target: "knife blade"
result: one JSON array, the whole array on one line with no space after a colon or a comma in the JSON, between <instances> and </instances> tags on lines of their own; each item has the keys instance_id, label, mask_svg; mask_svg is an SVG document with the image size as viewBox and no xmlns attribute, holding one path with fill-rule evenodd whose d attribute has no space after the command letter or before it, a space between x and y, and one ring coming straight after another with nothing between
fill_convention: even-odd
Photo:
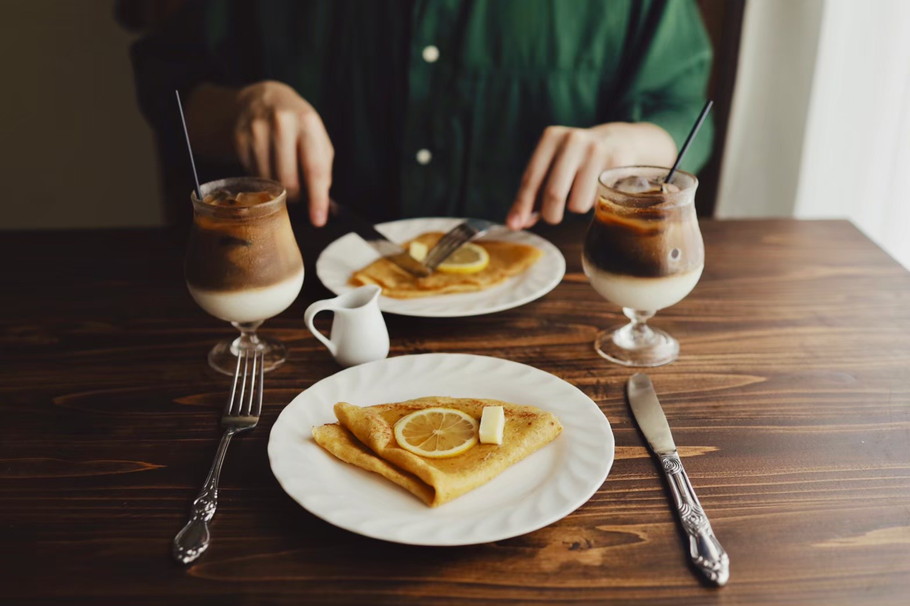
<instances>
[{"instance_id":1,"label":"knife blade","mask_svg":"<svg viewBox=\"0 0 910 606\"><path fill-rule=\"evenodd\" d=\"M638 373L631 377L627 383L627 397L635 419L653 451L658 457L672 493L678 517L689 540L689 556L696 568L710 581L722 587L729 579L729 556L717 539L680 460L672 434L650 378L646 374Z\"/></svg>"},{"instance_id":2,"label":"knife blade","mask_svg":"<svg viewBox=\"0 0 910 606\"><path fill-rule=\"evenodd\" d=\"M414 276L423 277L430 275L431 270L415 259L403 248L390 240L375 228L372 223L349 208L331 200L329 206L330 214L347 222L355 233L382 256Z\"/></svg>"}]
</instances>

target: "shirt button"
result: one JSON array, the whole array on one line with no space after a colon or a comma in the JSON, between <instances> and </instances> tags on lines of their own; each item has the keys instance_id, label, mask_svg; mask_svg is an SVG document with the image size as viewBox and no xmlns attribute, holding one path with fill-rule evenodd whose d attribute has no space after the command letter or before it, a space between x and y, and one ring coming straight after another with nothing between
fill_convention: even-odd
<instances>
[{"instance_id":1,"label":"shirt button","mask_svg":"<svg viewBox=\"0 0 910 606\"><path fill-rule=\"evenodd\" d=\"M432 158L432 154L430 150L424 148L419 150L416 154L416 160L419 164L423 165L427 165L431 162Z\"/></svg>"},{"instance_id":2,"label":"shirt button","mask_svg":"<svg viewBox=\"0 0 910 606\"><path fill-rule=\"evenodd\" d=\"M435 63L439 59L440 53L439 49L435 45L430 45L425 47L422 51L422 56L424 60L428 63Z\"/></svg>"}]
</instances>

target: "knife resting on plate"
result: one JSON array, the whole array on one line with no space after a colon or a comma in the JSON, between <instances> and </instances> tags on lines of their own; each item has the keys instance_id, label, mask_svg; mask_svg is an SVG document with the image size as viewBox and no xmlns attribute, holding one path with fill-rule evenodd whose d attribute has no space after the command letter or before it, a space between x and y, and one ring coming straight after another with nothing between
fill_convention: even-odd
<instances>
[{"instance_id":1,"label":"knife resting on plate","mask_svg":"<svg viewBox=\"0 0 910 606\"><path fill-rule=\"evenodd\" d=\"M646 374L638 373L630 378L627 384L627 396L634 416L652 450L659 458L675 502L677 514L689 540L689 554L692 561L701 573L710 581L722 587L729 580L729 557L714 534L709 521L698 499L682 464L668 424L650 379Z\"/></svg>"}]
</instances>

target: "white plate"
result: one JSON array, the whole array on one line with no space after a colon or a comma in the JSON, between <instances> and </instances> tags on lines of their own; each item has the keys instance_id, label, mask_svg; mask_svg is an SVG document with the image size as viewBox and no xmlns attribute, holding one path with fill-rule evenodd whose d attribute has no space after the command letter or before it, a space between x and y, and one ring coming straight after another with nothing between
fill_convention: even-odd
<instances>
[{"instance_id":1,"label":"white plate","mask_svg":"<svg viewBox=\"0 0 910 606\"><path fill-rule=\"evenodd\" d=\"M497 358L462 354L424 354L395 357L349 368L320 381L296 397L280 414L270 433L268 452L272 471L283 489L309 512L338 527L370 537L405 544L445 546L475 544L505 539L533 531L559 520L586 502L603 483L614 460L614 439L608 421L595 403L577 388L551 374L523 364ZM484 485L438 508L430 508L410 493L378 475L342 462L319 447L310 435L313 426L336 421L332 406L339 401L365 406L406 400L427 395L490 398L530 405L555 413L565 429L558 438Z\"/></svg>"},{"instance_id":2,"label":"white plate","mask_svg":"<svg viewBox=\"0 0 910 606\"><path fill-rule=\"evenodd\" d=\"M381 311L402 315L425 317L459 317L491 313L513 308L537 299L552 290L563 278L566 266L564 257L556 246L537 235L526 231L510 231L505 228L489 238L532 245L543 251L543 255L531 268L499 285L482 291L412 299L397 299L383 296L378 300ZM353 232L339 238L326 247L317 260L316 273L324 285L336 295L354 288L348 282L353 272L373 262L379 257L378 253ZM462 220L455 218L414 218L379 224L375 227L393 242L404 242L426 232L446 232Z\"/></svg>"}]
</instances>

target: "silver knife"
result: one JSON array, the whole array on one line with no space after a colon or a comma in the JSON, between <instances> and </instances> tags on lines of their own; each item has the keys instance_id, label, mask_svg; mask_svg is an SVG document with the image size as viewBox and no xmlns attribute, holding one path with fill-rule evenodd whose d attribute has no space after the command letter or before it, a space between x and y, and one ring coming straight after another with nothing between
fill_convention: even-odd
<instances>
[{"instance_id":1,"label":"silver knife","mask_svg":"<svg viewBox=\"0 0 910 606\"><path fill-rule=\"evenodd\" d=\"M627 395L634 416L652 450L659 458L670 487L681 523L689 539L689 555L698 570L710 581L722 587L729 580L729 557L717 539L696 495L682 464L668 424L651 381L646 374L639 373L632 376L627 383Z\"/></svg>"},{"instance_id":2,"label":"silver knife","mask_svg":"<svg viewBox=\"0 0 910 606\"><path fill-rule=\"evenodd\" d=\"M330 204L330 214L348 222L354 232L383 257L415 276L424 278L432 273L424 264L416 260L401 246L391 241L374 227L368 220L346 207L332 200Z\"/></svg>"}]
</instances>

